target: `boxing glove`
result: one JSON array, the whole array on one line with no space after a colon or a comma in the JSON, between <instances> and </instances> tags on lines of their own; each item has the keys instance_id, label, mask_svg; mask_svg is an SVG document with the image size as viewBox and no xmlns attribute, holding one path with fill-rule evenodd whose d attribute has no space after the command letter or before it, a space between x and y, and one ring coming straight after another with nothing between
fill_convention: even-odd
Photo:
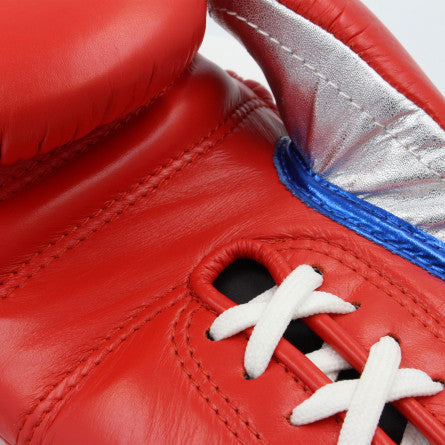
<instances>
[{"instance_id":1,"label":"boxing glove","mask_svg":"<svg viewBox=\"0 0 445 445\"><path fill-rule=\"evenodd\" d=\"M0 16L5 37L0 62L4 76L1 105L0 227L6 235L0 253L0 435L8 444L197 443L361 443L392 443L390 437L441 443L445 440L445 361L443 296L445 271L443 217L444 100L383 26L360 3L343 0L328 1L216 0L209 3L210 14L237 35L263 67L275 96L277 106L263 87L222 70L196 53L204 31L205 5L201 0L150 2L113 0L105 6L96 2L6 3ZM399 414L385 412L377 428L384 403L392 402ZM341 380L353 368L353 380Z\"/></svg>"}]
</instances>

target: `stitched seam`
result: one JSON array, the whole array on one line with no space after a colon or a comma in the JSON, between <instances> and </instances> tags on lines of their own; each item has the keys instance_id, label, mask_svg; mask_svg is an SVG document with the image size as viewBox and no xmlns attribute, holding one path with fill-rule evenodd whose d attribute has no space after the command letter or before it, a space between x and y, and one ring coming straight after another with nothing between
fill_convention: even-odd
<instances>
[{"instance_id":1,"label":"stitched seam","mask_svg":"<svg viewBox=\"0 0 445 445\"><path fill-rule=\"evenodd\" d=\"M384 214L378 212L373 209L368 209L358 201L354 201L351 197L346 194L342 194L340 190L336 189L312 172L309 172L320 185L322 187L333 192L334 193L352 203L365 211L370 213L382 220L386 221L389 224L395 226L400 230L411 235L436 251L440 247L434 241L429 239L427 236L424 236L413 228L402 225L399 221L394 221ZM359 226L361 224L355 223Z\"/></svg>"},{"instance_id":2,"label":"stitched seam","mask_svg":"<svg viewBox=\"0 0 445 445\"><path fill-rule=\"evenodd\" d=\"M174 175L182 170L197 159L204 155L228 136L246 119L256 110L260 108L269 108L260 98L250 98L240 104L222 121L205 136L198 141L190 148L185 150L173 158L137 183L128 191L120 195L107 203L93 215L89 216L80 223L74 226L70 231L63 234L55 241L50 243L45 247L33 255L30 260L24 262L3 281L0 283L0 287L5 285L25 267L42 255L50 248L55 246L66 238L69 239L76 231L97 218L106 210L121 201L131 193L135 192L149 181L160 176L160 174L176 161L181 161L176 169L166 177L160 179L159 183L152 186L146 191L136 196L134 200L124 205L122 209L116 211L111 215L103 220L99 226L90 230L88 234L76 240L70 245L57 254L49 257L47 262L37 266L37 270L32 273L25 276L20 283L16 285L4 295L0 297L0 300L7 299L18 289L24 286L27 281L33 277L41 270L45 268L54 260L58 259L69 250L73 250L82 242L86 240L116 218L160 187L164 183L170 180ZM201 144L211 137L222 127L240 111L244 106L245 109L235 122L224 134L201 151L197 150ZM190 159L184 158L188 154L194 154Z\"/></svg>"},{"instance_id":3,"label":"stitched seam","mask_svg":"<svg viewBox=\"0 0 445 445\"><path fill-rule=\"evenodd\" d=\"M396 283L380 271L380 270L368 263L352 251L340 245L321 238L301 237L303 238L277 238L278 242L284 243L291 239L297 241L306 241L321 242L340 249L349 254L368 268L376 273L390 285L395 288L411 300L414 305L421 310L433 321L437 324L438 328L441 328L442 324L440 320L412 294L401 286ZM381 286L377 281L373 281L367 276L362 274L356 269L348 263L344 263L339 257L332 256L320 250L316 250L315 248L308 248L302 247L295 249L307 250L311 250L334 259L345 265L390 297L406 310L410 315L418 321L439 340L445 343L445 337L435 332L431 328L426 321L422 319L393 294ZM284 247L276 250L281 251L287 250L290 248Z\"/></svg>"},{"instance_id":4,"label":"stitched seam","mask_svg":"<svg viewBox=\"0 0 445 445\"><path fill-rule=\"evenodd\" d=\"M42 158L35 160L32 165L25 168L17 175L12 175L6 179L3 183L0 183L0 189L13 182L20 180L26 173L31 172L41 164L52 159L60 155L66 147L74 143L78 143L87 138L93 133L107 125L112 126L105 132L92 138L91 140L87 140L83 145L72 152L66 157L61 156L61 159L57 159L58 162L42 172L36 174L23 184L17 184L15 189L9 191L0 201L1 202L5 201L11 194L17 193L17 189L21 187L21 189L31 184L34 180L39 179L58 168L89 147L99 142L104 139L112 133L116 131L135 117L165 94L183 75L187 70L179 74L176 78L160 91L147 102L139 107L135 110L114 121L109 124L105 124L95 128L89 133L76 141L70 141L59 147L50 151L47 155Z\"/></svg>"},{"instance_id":5,"label":"stitched seam","mask_svg":"<svg viewBox=\"0 0 445 445\"><path fill-rule=\"evenodd\" d=\"M217 383L213 380L211 376L204 368L201 361L200 361L195 357L195 353L191 345L190 334L190 329L194 315L202 308L202 304L201 306L196 308L190 312L187 318L187 322L185 330L186 334L187 349L190 356L193 361L194 361L198 368L215 390L235 413L240 420L248 429L255 437L259 442L264 443L263 439L257 430L253 427L251 422L244 417L240 410L231 400L229 396L223 392Z\"/></svg>"},{"instance_id":6,"label":"stitched seam","mask_svg":"<svg viewBox=\"0 0 445 445\"><path fill-rule=\"evenodd\" d=\"M218 418L225 426L240 444L245 443L240 439L239 435L226 418L222 416L217 406L211 401L209 396L203 391L199 383L193 377L193 376L187 369L183 359L180 355L178 349L176 341L177 329L177 325L185 310L189 306L191 299L181 310L176 318L174 323L171 328L170 337L171 342L174 352L175 356L179 363L181 369L184 373L189 379L200 395L212 410Z\"/></svg>"},{"instance_id":7,"label":"stitched seam","mask_svg":"<svg viewBox=\"0 0 445 445\"><path fill-rule=\"evenodd\" d=\"M306 199L310 201L311 199L315 202L329 214L333 215L332 219L337 219L343 222L348 228L348 223L352 223L353 225L371 235L377 240L391 247L396 253L402 252L402 250L398 244L392 240L381 236L383 231L379 230L378 231L370 229L371 225L366 224L362 224L351 218L341 216L323 202L314 196L301 189L300 191L305 195ZM437 270L437 265L432 264L431 262L423 258L421 254L408 248L404 249L404 251L410 252L410 258L413 259L413 254L416 258L416 261L427 269ZM425 244L429 244L426 241Z\"/></svg>"},{"instance_id":8,"label":"stitched seam","mask_svg":"<svg viewBox=\"0 0 445 445\"><path fill-rule=\"evenodd\" d=\"M429 102L425 102L419 97L412 93L408 90L404 91L405 87L401 81L397 79L393 79L392 82L388 81L389 84L401 94L405 96L419 107L424 109L442 128L441 119L437 113L429 104ZM336 39L341 41L344 45L349 47L375 71L379 74L380 77L384 78L384 73L381 74L379 69L373 67L371 61L368 62L362 55L367 52L368 48L361 48L356 43L351 41L355 39L357 35L362 33L363 30L358 33L354 33L347 41L342 41L333 30L329 32L326 28L325 30L333 35ZM310 21L313 21L305 16L303 12L301 13L294 11L297 14ZM289 9L285 1L277 0L280 4ZM330 25L326 27L330 27L334 21L336 21L342 13L340 12ZM314 24L324 29L321 23L319 24L314 22Z\"/></svg>"},{"instance_id":9,"label":"stitched seam","mask_svg":"<svg viewBox=\"0 0 445 445\"><path fill-rule=\"evenodd\" d=\"M85 363L89 359L91 354L98 351L102 348L102 345L108 341L134 319L138 317L143 311L151 307L153 304L162 299L170 293L179 288L183 284L172 287L167 292L167 293L157 297L148 304L142 306L138 312L124 321L121 325L113 329L110 334L100 340L99 341L98 346L88 350L83 358L78 361L75 367L63 373L63 378L57 381L57 383L50 385L48 391L39 398L37 402L44 402L50 395L53 390L60 385L61 382L70 376L74 374L81 364ZM38 404L29 411L26 414L19 429L19 433L23 428L28 417L33 414L38 407Z\"/></svg>"},{"instance_id":10,"label":"stitched seam","mask_svg":"<svg viewBox=\"0 0 445 445\"><path fill-rule=\"evenodd\" d=\"M383 288L353 267L353 266L339 258L312 247L293 247L284 247L275 250L279 251L296 250L305 250L314 252L335 260L347 267L388 296L390 297L406 310L439 340L444 341L444 339L433 332L428 326L424 324L420 318L410 311L408 307L403 303L395 298L396 297ZM445 425L445 423L439 418L437 414L428 407L417 398L414 399L430 414L434 416L441 424ZM371 269L377 271L374 267L368 265L365 261L360 258L355 256L352 252L342 248ZM342 247L332 243L327 243L337 247ZM394 284L391 281L387 280L390 284ZM286 242L286 240L282 238L282 242ZM384 279L386 279L384 275L380 274ZM417 304L416 300L413 300L415 304ZM324 241L320 239L319 241Z\"/></svg>"},{"instance_id":11,"label":"stitched seam","mask_svg":"<svg viewBox=\"0 0 445 445\"><path fill-rule=\"evenodd\" d=\"M289 373L293 377L295 381L303 390L305 392L309 394L313 394L309 387L302 382L285 364L280 361L274 356L272 358L275 362L283 367L287 373ZM192 293L192 298L201 306L206 310L211 313L215 315L215 317L221 315L218 313L204 301L195 293L193 289L191 289ZM247 341L249 339L248 335L241 331L240 335L244 336Z\"/></svg>"},{"instance_id":12,"label":"stitched seam","mask_svg":"<svg viewBox=\"0 0 445 445\"><path fill-rule=\"evenodd\" d=\"M306 394L311 395L314 393L311 389L290 370L290 368L273 355L271 359L278 365L283 368L283 369ZM219 314L197 295L194 291L189 285L192 297L195 301L203 309L213 314L216 318ZM338 414L333 416L336 423L341 424L343 420ZM239 335L243 336L246 341L249 340L249 336L244 332L240 332Z\"/></svg>"},{"instance_id":13,"label":"stitched seam","mask_svg":"<svg viewBox=\"0 0 445 445\"><path fill-rule=\"evenodd\" d=\"M10 180L0 184L0 188L10 184L16 181L16 184L12 184L15 187L5 192L3 197L0 198L0 202L6 201L10 196L17 193L25 188L37 180L42 178L46 175L59 168L67 162L74 158L79 154L86 150L90 144L85 145L60 158L58 160L57 158L55 163L51 165L46 164L44 169L39 172L34 170L34 175L24 182L18 182L24 176L27 171L28 173L39 166L35 164L29 168L24 170L21 175L15 176L11 176ZM36 160L39 164L43 162L43 160ZM55 156L52 156L45 159L45 161L50 159Z\"/></svg>"},{"instance_id":14,"label":"stitched seam","mask_svg":"<svg viewBox=\"0 0 445 445\"><path fill-rule=\"evenodd\" d=\"M391 239L381 238L381 230L377 231L370 229L368 224L364 225L358 222L353 218L340 216L333 210L329 207L321 200L301 187L294 186L292 178L290 178L284 159L284 154L282 150L278 153L281 170L281 173L286 176L286 182L288 183L289 189L293 194L305 202L307 206L317 205L323 209L321 213L325 212L329 215L333 215L328 217L353 230L357 227L364 231L367 235L371 235L378 241L388 244L388 246L392 248L392 252L395 252L399 254L418 265L424 266L425 269L431 273L431 271L440 272L438 265L426 260L420 255L416 255L415 259L411 256L416 253L408 246L405 250L411 254L407 255L400 249L399 245L395 244ZM429 247L437 251L437 246L428 243L430 242L425 239L425 244L429 244ZM354 227L350 227L351 224L356 226ZM340 190L339 192L341 198L342 196Z\"/></svg>"},{"instance_id":15,"label":"stitched seam","mask_svg":"<svg viewBox=\"0 0 445 445\"><path fill-rule=\"evenodd\" d=\"M277 107L272 96L270 95L266 95L267 91L261 91L261 88L265 88L260 84L253 80L246 80L239 76L235 73L231 71L226 71L232 78L241 83L246 87L254 94L264 100L265 103L270 106L271 110L279 117L279 112Z\"/></svg>"},{"instance_id":16,"label":"stitched seam","mask_svg":"<svg viewBox=\"0 0 445 445\"><path fill-rule=\"evenodd\" d=\"M390 246L395 253L402 253L402 250L399 245L395 243L390 239L385 238L381 236L381 231L377 231L369 229L370 225L364 225L355 221L355 220L349 217L344 217L339 215L332 209L313 195L311 195L303 189L299 189L301 194L310 202L312 201L317 203L326 213L332 215L333 221L338 220L343 223L346 227L349 227L349 223L353 224L357 227L363 230L368 234L372 235L375 239ZM417 254L415 260L419 264L430 270L436 270L437 266L428 261L425 260L421 255ZM412 255L417 253L408 248L404 250L410 252L409 259L413 260Z\"/></svg>"},{"instance_id":17,"label":"stitched seam","mask_svg":"<svg viewBox=\"0 0 445 445\"><path fill-rule=\"evenodd\" d=\"M302 169L317 182L322 187L344 199L363 210L388 223L395 226L405 233L414 237L436 251L441 247L439 242L435 242L427 236L424 236L412 227L406 226L400 222L391 220L387 215L372 208L367 208L364 204L359 201L355 201L350 195L326 181L301 162L299 162ZM391 240L379 237L381 231L369 230L370 224L363 224L352 219L340 216L328 206L320 199L301 187L297 187L299 191L303 194L309 202L315 202L321 207L338 218L344 221L350 221L358 227L364 227L366 231L381 241L390 244L394 249L399 250L399 247ZM284 157L284 153L281 149L279 153L280 161L283 173L285 174L289 183L293 186L293 180L289 175ZM424 265L430 266L429 262Z\"/></svg>"},{"instance_id":18,"label":"stitched seam","mask_svg":"<svg viewBox=\"0 0 445 445\"><path fill-rule=\"evenodd\" d=\"M269 33L250 21L244 17L239 15L235 11L231 11L225 8L213 8L213 10L220 11L241 21L250 27L257 33L263 36L273 43L279 46L282 50L300 63L317 77L321 79L337 92L338 96L342 97L347 101L362 114L372 121L375 126L381 128L390 138L394 140L407 151L420 163L425 167L441 181L445 182L445 178L429 163L423 160L421 156L414 151L414 149L405 144L398 135L389 129L388 126L381 123L361 105L356 102L350 95L345 92L334 82L321 72L314 66L310 64L302 57L298 55L291 49L274 37Z\"/></svg>"},{"instance_id":19,"label":"stitched seam","mask_svg":"<svg viewBox=\"0 0 445 445\"><path fill-rule=\"evenodd\" d=\"M387 291L376 282L371 279L349 264L345 262L340 258L330 255L329 255L322 251L314 248L308 247L289 247L285 248L277 249L278 251L293 250L305 250L312 251L319 254L332 258L344 265L354 272L360 276L390 297L406 310L418 321L433 334L436 338L445 342L444 338L439 336L433 332L425 322L418 317L415 313L411 312L405 304ZM419 307L437 323L439 323L431 314L426 308L421 307L415 297L407 293L405 295L409 296L414 304ZM375 271L375 268L369 267Z\"/></svg>"},{"instance_id":20,"label":"stitched seam","mask_svg":"<svg viewBox=\"0 0 445 445\"><path fill-rule=\"evenodd\" d=\"M333 192L346 200L351 203L358 206L362 209L372 214L376 217L383 220L388 222L388 223L397 227L401 230L407 232L417 238L421 241L428 245L432 248L436 249L441 246L436 245L433 241L424 236L413 228L408 225L406 226L400 222L396 220L394 221L385 214L383 212L379 212L372 208L366 208L360 201L356 201L347 193L341 193L341 190L337 188L322 178L310 169L306 168L306 172L311 176L319 183L321 187ZM302 165L303 167L307 166Z\"/></svg>"},{"instance_id":21,"label":"stitched seam","mask_svg":"<svg viewBox=\"0 0 445 445\"><path fill-rule=\"evenodd\" d=\"M310 203L315 203L327 213L332 216L331 219L343 222L346 227L349 227L350 223L363 230L368 234L372 235L375 239L390 246L396 254L402 252L399 246L389 239L381 237L381 231L371 230L369 225L360 223L349 217L344 217L340 215L328 206L321 200L314 195L309 193L301 187L297 187L300 194L305 198L299 197L304 200L305 199ZM420 255L416 255L416 262L428 269L436 270L437 266L426 261ZM284 168L283 172L285 173L289 182L291 181L285 168L283 165L283 160L281 156L281 163ZM411 249L407 249L411 255L416 252L412 252ZM435 249L434 246L429 246ZM407 257L412 259L412 256Z\"/></svg>"},{"instance_id":22,"label":"stitched seam","mask_svg":"<svg viewBox=\"0 0 445 445\"><path fill-rule=\"evenodd\" d=\"M61 153L58 149L54 149L44 156L40 158L36 159L28 166L23 169L17 174L11 174L10 176L6 177L3 183L0 183L0 188L4 187L12 182L17 181L23 177L26 173L31 172L41 164L47 161L51 160L51 158L55 157Z\"/></svg>"},{"instance_id":23,"label":"stitched seam","mask_svg":"<svg viewBox=\"0 0 445 445\"><path fill-rule=\"evenodd\" d=\"M149 305L145 305L140 308L137 313L132 316L114 330L114 332L101 340L98 347L91 350L93 352L99 351L104 352L103 356L93 363L87 372L80 374L75 383L69 385L61 396L54 400L54 401L47 410L43 411L39 418L34 424L27 439L24 442L30 443L36 430L42 423L50 412L58 405L62 403L77 386L113 352L125 341L129 339L131 335L138 331L160 314L177 304L180 300L184 298L184 295L181 295L168 304L142 320L138 323L124 336L115 345L110 347L106 350L102 345L117 335L122 330L129 326L133 320L137 318L145 311L151 308L153 304L165 298L171 293L185 284L183 283L169 289L167 292L153 300ZM80 365L88 360L92 356L90 355L79 361L75 369L65 374L62 379L50 387L50 391L45 396L41 397L35 407L30 410L25 416L21 426L18 431L17 438L17 442L29 416L33 414L40 406L62 382L72 375L78 370Z\"/></svg>"}]
</instances>

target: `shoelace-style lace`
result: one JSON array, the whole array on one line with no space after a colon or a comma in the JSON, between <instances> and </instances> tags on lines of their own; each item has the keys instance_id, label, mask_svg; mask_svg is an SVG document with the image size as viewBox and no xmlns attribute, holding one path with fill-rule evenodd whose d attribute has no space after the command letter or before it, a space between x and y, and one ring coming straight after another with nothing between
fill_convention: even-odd
<instances>
[{"instance_id":1,"label":"shoelace-style lace","mask_svg":"<svg viewBox=\"0 0 445 445\"><path fill-rule=\"evenodd\" d=\"M308 424L347 410L338 442L341 445L365 445L371 442L385 404L402 398L433 395L443 390L443 384L434 381L424 372L417 369L400 368L401 352L398 342L390 336L385 336L372 346L364 369L359 379L335 382L340 371L351 368L349 364L329 346L324 344L322 348L307 355L333 382L320 388L309 398L294 409L290 419L291 423L298 426ZM255 326L246 347L244 364L247 375L251 378L257 378L265 371L279 342L291 320L322 313L347 314L356 310L355 306L330 293L315 291L323 282L322 275L306 264L296 268L279 286L268 290L247 303L232 307L221 314L212 324L209 333L213 340L222 340L253 326ZM414 443L427 443L412 425L408 424L404 434L403 445Z\"/></svg>"}]
</instances>

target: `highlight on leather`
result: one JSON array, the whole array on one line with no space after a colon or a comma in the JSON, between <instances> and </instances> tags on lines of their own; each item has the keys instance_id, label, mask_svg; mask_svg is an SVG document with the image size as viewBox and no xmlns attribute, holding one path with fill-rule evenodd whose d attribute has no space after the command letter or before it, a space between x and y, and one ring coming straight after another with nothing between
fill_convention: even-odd
<instances>
[{"instance_id":1,"label":"highlight on leather","mask_svg":"<svg viewBox=\"0 0 445 445\"><path fill-rule=\"evenodd\" d=\"M205 0L166 0L159 2L140 0L112 0L105 3L99 0L84 2L69 0L58 3L51 0L41 0L37 8L34 1L26 0L21 2L7 1L1 6L0 23L2 38L0 48L1 93L0 110L0 163L7 164L47 152L86 135L99 126L110 123L146 103L179 75L193 59L204 34L206 9Z\"/></svg>"},{"instance_id":2,"label":"highlight on leather","mask_svg":"<svg viewBox=\"0 0 445 445\"><path fill-rule=\"evenodd\" d=\"M314 172L335 185L389 212L440 239L445 241L445 207L441 204L445 190L445 131L439 124L445 105L445 100L427 81L414 63L405 58L405 52L393 37L383 38L390 35L371 13L354 1L335 0L311 1L244 0L212 0L209 5L212 16L241 40L263 69L274 93L280 112L289 134ZM428 108L425 103L434 108L434 113Z\"/></svg>"},{"instance_id":3,"label":"highlight on leather","mask_svg":"<svg viewBox=\"0 0 445 445\"><path fill-rule=\"evenodd\" d=\"M0 103L1 128L6 162L29 157L0 167L0 343L0 438L10 445L81 445L166 443L283 444L292 443L332 445L346 434L355 445L359 440L384 445L394 441L445 444L445 342L444 281L427 269L429 237L414 235L423 248L416 249L374 219L388 216L339 189L329 196L326 180L311 174L306 160L294 168L293 182L312 195L306 201L283 185L274 163L274 150L287 132L275 105L263 88L222 69L195 53L204 29L205 6L201 0L5 1L0 4L3 37L13 37L2 50L10 64L0 60L5 79L18 88L5 94L10 109ZM316 61L304 60L282 39L275 61L278 67L281 53L291 54L309 80L315 76L321 90L339 101L329 112L346 111L346 125L368 123L365 113L324 80ZM224 17L241 26L258 42L278 45L267 26L268 16L281 25L281 18L253 8ZM243 280L255 281L238 301L223 293L225 272L244 260L262 266ZM313 30L325 45L338 51L338 30L324 31L307 16L301 42L313 42ZM371 232L374 238L337 222L331 210ZM313 104L300 100L294 104L302 119ZM312 87L283 77L288 91ZM366 176L369 165L364 157L361 169L353 172L355 180ZM384 147L381 127L374 128L376 148ZM375 241L383 235L399 245L397 250ZM339 120L330 132L337 148ZM389 402L399 419L384 415ZM349 81L341 76L334 84L342 90ZM256 24L245 14L257 14L264 23ZM421 180L409 196L425 191ZM326 112L317 117L319 125L331 118ZM377 72L361 82L373 85ZM232 5L254 5L251 0L240 0ZM313 0L314 7L334 3ZM67 138L71 141L47 152ZM405 228L394 216L390 222ZM324 133L325 148L331 138ZM266 294L246 303L266 289Z\"/></svg>"}]
</instances>

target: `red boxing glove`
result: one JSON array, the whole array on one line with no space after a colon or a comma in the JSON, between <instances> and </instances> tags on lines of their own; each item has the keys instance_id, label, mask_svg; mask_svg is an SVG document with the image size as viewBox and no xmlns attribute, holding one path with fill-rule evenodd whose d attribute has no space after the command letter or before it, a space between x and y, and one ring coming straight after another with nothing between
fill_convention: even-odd
<instances>
[{"instance_id":1,"label":"red boxing glove","mask_svg":"<svg viewBox=\"0 0 445 445\"><path fill-rule=\"evenodd\" d=\"M445 108L443 98L373 15L356 1L212 0L209 12L240 38L265 70L279 109L263 87L225 72L196 53L204 31L205 3L197 0L153 2L115 0L100 5L97 1L25 4L7 1L0 18L3 33L1 122L0 227L7 236L0 252L0 435L8 444L213 443L388 443L403 437L402 443L445 442L445 315L442 308L445 272L444 186ZM354 368L358 374L355 380L342 381L343 371ZM385 408L390 401L406 419Z\"/></svg>"}]
</instances>

